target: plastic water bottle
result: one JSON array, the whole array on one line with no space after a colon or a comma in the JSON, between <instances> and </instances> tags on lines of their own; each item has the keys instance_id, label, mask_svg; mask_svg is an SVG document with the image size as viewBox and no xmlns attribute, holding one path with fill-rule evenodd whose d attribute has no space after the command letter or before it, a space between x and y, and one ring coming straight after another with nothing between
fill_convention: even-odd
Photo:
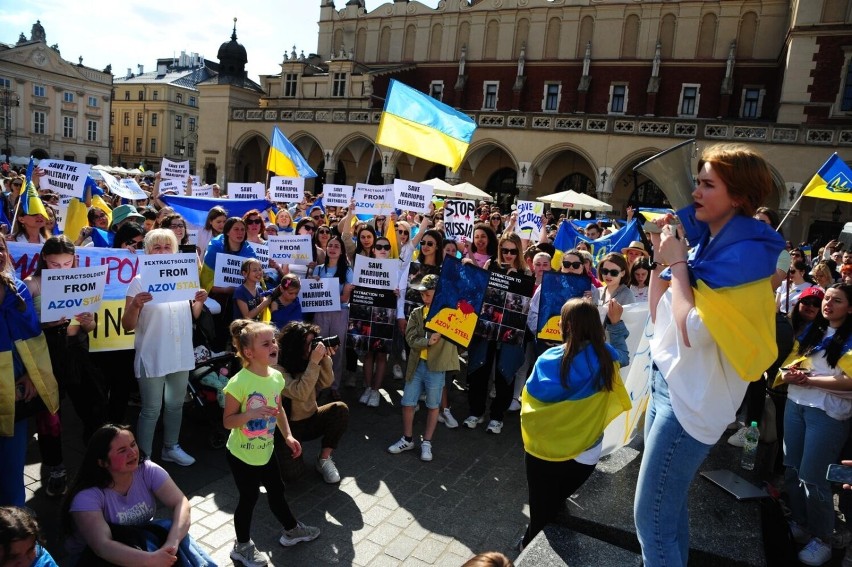
<instances>
[{"instance_id":1,"label":"plastic water bottle","mask_svg":"<svg viewBox=\"0 0 852 567\"><path fill-rule=\"evenodd\" d=\"M754 420L746 430L740 465L744 470L753 470L755 466L756 457L759 438L759 430L757 424Z\"/></svg>"}]
</instances>

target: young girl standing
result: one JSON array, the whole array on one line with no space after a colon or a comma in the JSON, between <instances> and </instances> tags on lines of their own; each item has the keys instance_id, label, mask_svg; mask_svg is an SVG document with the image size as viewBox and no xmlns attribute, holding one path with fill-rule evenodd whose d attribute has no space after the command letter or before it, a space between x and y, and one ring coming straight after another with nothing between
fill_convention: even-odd
<instances>
[{"instance_id":1,"label":"young girl standing","mask_svg":"<svg viewBox=\"0 0 852 567\"><path fill-rule=\"evenodd\" d=\"M226 397L223 419L223 426L231 431L227 444L227 460L239 493L239 500L233 517L237 539L229 557L247 567L267 566L268 558L256 549L250 538L251 520L261 484L265 487L270 508L284 529L279 542L282 546L291 546L302 541L311 541L320 535L319 528L307 526L296 520L287 504L277 461L272 458L275 426L279 428L286 443L296 458L302 453L300 443L292 436L286 415L281 404L281 393L284 387L283 375L269 366L277 363L278 349L273 326L263 323L237 321L230 327L244 368L230 379L224 390ZM325 347L321 344L315 347L324 351Z\"/></svg>"},{"instance_id":2,"label":"young girl standing","mask_svg":"<svg viewBox=\"0 0 852 567\"><path fill-rule=\"evenodd\" d=\"M281 296L281 290L277 287L270 292L263 292L261 285L264 275L261 262L253 257L242 262L241 273L244 279L243 284L234 291L233 314L234 319L242 319L258 320L265 309L269 307L272 312L277 308L275 301Z\"/></svg>"},{"instance_id":3,"label":"young girl standing","mask_svg":"<svg viewBox=\"0 0 852 567\"><path fill-rule=\"evenodd\" d=\"M630 288L637 303L647 303L649 290L648 283L650 272L650 264L647 258L643 257L635 260L631 266L630 275Z\"/></svg>"}]
</instances>

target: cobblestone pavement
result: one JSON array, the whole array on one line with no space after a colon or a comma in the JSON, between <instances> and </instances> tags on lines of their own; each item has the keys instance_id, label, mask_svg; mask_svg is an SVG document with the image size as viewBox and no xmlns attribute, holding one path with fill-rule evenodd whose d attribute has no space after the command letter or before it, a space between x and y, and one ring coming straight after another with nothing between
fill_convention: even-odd
<instances>
[{"instance_id":1,"label":"cobblestone pavement","mask_svg":"<svg viewBox=\"0 0 852 567\"><path fill-rule=\"evenodd\" d=\"M513 559L518 555L514 547L528 520L527 494L518 413L507 413L501 435L486 434L484 423L475 430L438 427L433 443L434 461L427 463L419 461L419 448L394 456L385 450L401 436L400 397L403 383L387 378L380 408L368 408L356 402L361 389L347 388L343 395L351 410L350 427L334 456L343 481L338 485L326 485L311 466L301 480L287 485L287 499L297 519L323 530L318 540L283 549L277 542L281 530L262 497L257 504L251 534L259 549L270 554L273 565L421 565L458 566L478 552L497 549ZM238 496L225 460L225 449L211 449L207 441L210 425L198 409L186 405L181 445L199 461L187 469L170 463L162 463L189 498L192 506L192 533L219 565L231 565L229 554L234 539L233 514ZM47 548L58 557L63 556L58 518L59 502L48 498L41 485L37 443L31 442L26 475L28 505L36 511L48 539ZM67 402L63 411L65 460L70 472L76 469L82 454L78 420ZM451 388L450 400L459 423L467 416L466 393L456 381ZM305 463L312 463L319 450L319 441L304 443ZM415 416L415 439L423 432L426 413L422 408ZM133 419L138 411L131 407Z\"/></svg>"}]
</instances>

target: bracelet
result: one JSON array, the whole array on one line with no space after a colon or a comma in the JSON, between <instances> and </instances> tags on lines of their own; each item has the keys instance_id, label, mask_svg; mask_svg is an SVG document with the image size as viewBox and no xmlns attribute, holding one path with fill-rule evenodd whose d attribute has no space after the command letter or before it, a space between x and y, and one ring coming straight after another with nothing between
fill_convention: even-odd
<instances>
[{"instance_id":1,"label":"bracelet","mask_svg":"<svg viewBox=\"0 0 852 567\"><path fill-rule=\"evenodd\" d=\"M669 268L670 269L675 266L679 264L686 264L687 262L686 260L682 260L671 264L668 266Z\"/></svg>"}]
</instances>

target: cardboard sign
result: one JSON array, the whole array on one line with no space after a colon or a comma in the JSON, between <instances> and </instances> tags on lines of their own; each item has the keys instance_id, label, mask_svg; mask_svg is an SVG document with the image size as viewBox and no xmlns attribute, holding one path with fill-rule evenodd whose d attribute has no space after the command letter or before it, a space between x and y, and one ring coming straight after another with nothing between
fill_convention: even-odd
<instances>
[{"instance_id":1,"label":"cardboard sign","mask_svg":"<svg viewBox=\"0 0 852 567\"><path fill-rule=\"evenodd\" d=\"M470 200L446 200L444 203L444 227L446 238L453 241L463 243L472 241L472 237L476 214L474 201Z\"/></svg>"},{"instance_id":2,"label":"cardboard sign","mask_svg":"<svg viewBox=\"0 0 852 567\"><path fill-rule=\"evenodd\" d=\"M72 199L77 197L64 196L60 196L58 205L58 209L56 213L56 223L61 233L65 233L66 224L68 207ZM69 235L75 238L77 236Z\"/></svg>"},{"instance_id":3,"label":"cardboard sign","mask_svg":"<svg viewBox=\"0 0 852 567\"><path fill-rule=\"evenodd\" d=\"M353 186L346 185L323 184L323 202L325 206L344 207L348 207L352 199L354 190Z\"/></svg>"},{"instance_id":4,"label":"cardboard sign","mask_svg":"<svg viewBox=\"0 0 852 567\"><path fill-rule=\"evenodd\" d=\"M58 321L64 317L70 319L79 314L87 312L93 313L99 310L105 291L108 267L102 266L70 268L72 269L47 269L42 271L41 282L41 323Z\"/></svg>"},{"instance_id":5,"label":"cardboard sign","mask_svg":"<svg viewBox=\"0 0 852 567\"><path fill-rule=\"evenodd\" d=\"M198 187L202 185L201 179L199 175L192 175L188 177L191 177L192 181L193 187Z\"/></svg>"},{"instance_id":6,"label":"cardboard sign","mask_svg":"<svg viewBox=\"0 0 852 567\"><path fill-rule=\"evenodd\" d=\"M184 185L181 180L175 179L166 179L160 181L159 188L159 194L171 194L178 195L183 194Z\"/></svg>"},{"instance_id":7,"label":"cardboard sign","mask_svg":"<svg viewBox=\"0 0 852 567\"><path fill-rule=\"evenodd\" d=\"M268 268L269 254L269 249L268 244L263 244L251 242L248 242L249 246L253 249L257 258L261 262L263 270Z\"/></svg>"},{"instance_id":8,"label":"cardboard sign","mask_svg":"<svg viewBox=\"0 0 852 567\"><path fill-rule=\"evenodd\" d=\"M280 235L278 236L271 236L267 242L269 258L270 259L282 264L297 264L306 265L311 263L313 259L311 235Z\"/></svg>"},{"instance_id":9,"label":"cardboard sign","mask_svg":"<svg viewBox=\"0 0 852 567\"><path fill-rule=\"evenodd\" d=\"M172 161L166 158L163 158L161 164L160 175L161 179L177 179L185 181L189 175L190 167L189 161Z\"/></svg>"},{"instance_id":10,"label":"cardboard sign","mask_svg":"<svg viewBox=\"0 0 852 567\"><path fill-rule=\"evenodd\" d=\"M202 186L193 186L192 191L192 196L202 198L213 198L213 190L212 186L208 185Z\"/></svg>"},{"instance_id":11,"label":"cardboard sign","mask_svg":"<svg viewBox=\"0 0 852 567\"><path fill-rule=\"evenodd\" d=\"M358 183L355 187L354 194L355 203L354 214L359 215L381 216L383 215L388 216L395 209L393 193L393 185L371 185Z\"/></svg>"},{"instance_id":12,"label":"cardboard sign","mask_svg":"<svg viewBox=\"0 0 852 567\"><path fill-rule=\"evenodd\" d=\"M198 262L195 254L184 253L180 254L166 254L145 255L140 258L139 268L143 290L153 295L152 303L165 303L193 299L196 293L200 290Z\"/></svg>"},{"instance_id":13,"label":"cardboard sign","mask_svg":"<svg viewBox=\"0 0 852 567\"><path fill-rule=\"evenodd\" d=\"M387 259L371 258L360 255L355 256L355 264L353 272L353 284L364 288L392 290L396 288L398 283L398 274L400 261L397 259Z\"/></svg>"},{"instance_id":14,"label":"cardboard sign","mask_svg":"<svg viewBox=\"0 0 852 567\"><path fill-rule=\"evenodd\" d=\"M403 318L408 319L412 311L423 304L423 300L419 291L412 289L420 284L424 276L429 274L440 275L440 266L427 265L416 262L410 262L407 277L405 284L403 309L404 309ZM404 293L401 289L400 293Z\"/></svg>"},{"instance_id":15,"label":"cardboard sign","mask_svg":"<svg viewBox=\"0 0 852 567\"><path fill-rule=\"evenodd\" d=\"M280 203L300 203L304 198L304 178L296 177L273 176L270 181L270 197L273 202Z\"/></svg>"},{"instance_id":16,"label":"cardboard sign","mask_svg":"<svg viewBox=\"0 0 852 567\"><path fill-rule=\"evenodd\" d=\"M149 198L134 181L134 185L124 185L117 179L111 175L101 170L101 174L110 191L115 194L126 199L133 200L145 200Z\"/></svg>"},{"instance_id":17,"label":"cardboard sign","mask_svg":"<svg viewBox=\"0 0 852 567\"><path fill-rule=\"evenodd\" d=\"M339 290L340 282L338 278L335 277L331 278L324 278L317 280L308 278L302 281L302 286L299 292L299 299L302 307L302 311L308 313L340 311L340 294Z\"/></svg>"},{"instance_id":18,"label":"cardboard sign","mask_svg":"<svg viewBox=\"0 0 852 567\"><path fill-rule=\"evenodd\" d=\"M246 258L229 254L217 253L214 272L214 281L213 285L216 287L237 287L243 284L243 277L241 271L241 267Z\"/></svg>"},{"instance_id":19,"label":"cardboard sign","mask_svg":"<svg viewBox=\"0 0 852 567\"><path fill-rule=\"evenodd\" d=\"M353 290L350 299L349 322L347 336L347 347L351 346L359 353L374 352L391 353L396 321L396 312L397 298L393 291L385 289L374 289L356 286Z\"/></svg>"},{"instance_id":20,"label":"cardboard sign","mask_svg":"<svg viewBox=\"0 0 852 567\"><path fill-rule=\"evenodd\" d=\"M39 180L40 189L51 190L61 195L78 197L82 197L84 193L85 182L91 167L87 164L51 159L44 159L39 162L39 168L45 170L46 174Z\"/></svg>"},{"instance_id":21,"label":"cardboard sign","mask_svg":"<svg viewBox=\"0 0 852 567\"><path fill-rule=\"evenodd\" d=\"M535 201L517 201L517 221L515 227L515 233L522 238L537 242L540 238L542 227L542 217L544 210L544 203Z\"/></svg>"},{"instance_id":22,"label":"cardboard sign","mask_svg":"<svg viewBox=\"0 0 852 567\"><path fill-rule=\"evenodd\" d=\"M530 302L534 289L535 281L534 277L517 273L505 274L494 271L489 271L489 279L485 293L482 307L474 334L488 340L517 345L523 345Z\"/></svg>"},{"instance_id":23,"label":"cardboard sign","mask_svg":"<svg viewBox=\"0 0 852 567\"><path fill-rule=\"evenodd\" d=\"M227 189L228 197L231 199L264 199L266 198L264 185L260 183L227 183Z\"/></svg>"},{"instance_id":24,"label":"cardboard sign","mask_svg":"<svg viewBox=\"0 0 852 567\"><path fill-rule=\"evenodd\" d=\"M404 180L395 179L393 184L394 190L395 207L402 210L423 213L429 212L429 206L432 200L434 189L432 185L426 184L422 184Z\"/></svg>"}]
</instances>

